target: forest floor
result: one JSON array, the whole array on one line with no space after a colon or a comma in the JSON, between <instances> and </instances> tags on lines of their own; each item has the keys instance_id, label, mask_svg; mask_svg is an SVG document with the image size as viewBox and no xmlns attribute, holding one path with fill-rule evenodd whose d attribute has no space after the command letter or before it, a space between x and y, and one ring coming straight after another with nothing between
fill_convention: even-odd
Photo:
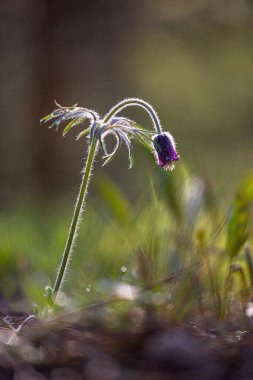
<instances>
[{"instance_id":1,"label":"forest floor","mask_svg":"<svg viewBox=\"0 0 253 380\"><path fill-rule=\"evenodd\" d=\"M136 320L131 326L116 329L93 321L93 312L70 313L45 322L33 316L22 315L2 316L0 327L0 380L43 380L47 379L58 380L158 380L185 380L189 379L208 380L245 380L253 379L253 333L250 328L243 330L238 329L237 324L232 322L221 323L211 319L190 321L178 324L173 323L157 312L150 311L143 313L141 322Z\"/></svg>"}]
</instances>

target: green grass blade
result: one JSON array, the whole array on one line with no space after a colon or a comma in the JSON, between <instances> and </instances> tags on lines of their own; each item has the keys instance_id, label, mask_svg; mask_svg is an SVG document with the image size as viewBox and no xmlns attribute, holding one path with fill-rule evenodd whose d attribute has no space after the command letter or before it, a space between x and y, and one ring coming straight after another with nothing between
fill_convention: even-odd
<instances>
[{"instance_id":1,"label":"green grass blade","mask_svg":"<svg viewBox=\"0 0 253 380\"><path fill-rule=\"evenodd\" d=\"M226 247L228 252L231 258L234 258L239 252L243 245L246 241L248 235L249 219L249 206L248 197L242 192L238 192L236 195L233 203L231 215L229 219L228 225Z\"/></svg>"}]
</instances>

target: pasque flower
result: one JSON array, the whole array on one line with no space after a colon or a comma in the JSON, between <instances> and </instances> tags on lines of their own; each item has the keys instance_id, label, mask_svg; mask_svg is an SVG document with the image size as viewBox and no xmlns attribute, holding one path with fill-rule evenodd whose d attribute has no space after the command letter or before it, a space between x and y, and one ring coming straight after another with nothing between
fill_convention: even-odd
<instances>
[{"instance_id":1,"label":"pasque flower","mask_svg":"<svg viewBox=\"0 0 253 380\"><path fill-rule=\"evenodd\" d=\"M178 154L176 150L176 145L173 137L169 132L165 132L153 136L154 147L156 152L157 160L157 164L161 167L165 169L173 170L174 168L174 162L179 160L180 156Z\"/></svg>"},{"instance_id":2,"label":"pasque flower","mask_svg":"<svg viewBox=\"0 0 253 380\"><path fill-rule=\"evenodd\" d=\"M174 166L174 162L178 160L179 156L176 151L174 140L170 133L162 131L161 123L156 112L152 106L144 100L136 98L130 98L121 101L111 108L107 114L102 117L95 111L75 105L71 107L63 107L57 104L58 108L42 119L42 123L50 123L50 127L58 129L61 124L64 124L63 134L64 136L75 127L82 125L85 120L89 122L88 126L81 130L78 135L77 139L88 137L88 152L79 193L77 198L69 231L61 262L53 288L47 286L47 295L52 305L52 294L57 295L63 284L69 265L75 242L77 236L78 226L80 223L86 197L89 182L95 157L100 147L103 152L104 165L110 162L117 154L123 142L126 147L127 147L131 169L133 163L132 139L135 139L146 147L151 153L155 153L158 165L163 168L172 170ZM143 128L134 121L128 118L124 117L118 115L122 110L131 106L135 106L144 109L150 116L155 132ZM113 135L116 142L114 149L108 153L105 140L108 135Z\"/></svg>"}]
</instances>

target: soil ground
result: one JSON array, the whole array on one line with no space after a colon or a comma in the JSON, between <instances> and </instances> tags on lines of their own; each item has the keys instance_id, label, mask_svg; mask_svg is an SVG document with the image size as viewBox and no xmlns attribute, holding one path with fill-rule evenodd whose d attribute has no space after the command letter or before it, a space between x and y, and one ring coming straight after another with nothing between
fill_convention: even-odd
<instances>
[{"instance_id":1,"label":"soil ground","mask_svg":"<svg viewBox=\"0 0 253 380\"><path fill-rule=\"evenodd\" d=\"M214 322L193 322L177 325L162 318L155 313L147 313L141 323L132 325L127 328L114 329L94 322L92 314L82 313L74 314L59 317L49 322L44 322L32 316L22 315L2 316L0 330L0 380L43 380L47 379L58 380L183 380L191 379L206 380L245 380L253 379L253 335L250 330L240 331L235 329L232 325L227 328L214 326Z\"/></svg>"}]
</instances>

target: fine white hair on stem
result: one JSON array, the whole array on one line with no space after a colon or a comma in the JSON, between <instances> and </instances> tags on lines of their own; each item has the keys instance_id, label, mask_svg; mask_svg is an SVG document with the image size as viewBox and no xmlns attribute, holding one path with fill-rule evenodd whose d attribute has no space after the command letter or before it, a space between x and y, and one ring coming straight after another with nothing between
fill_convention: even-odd
<instances>
[{"instance_id":1,"label":"fine white hair on stem","mask_svg":"<svg viewBox=\"0 0 253 380\"><path fill-rule=\"evenodd\" d=\"M127 98L119 102L113 107L110 110L104 117L104 121L109 121L112 116L114 116L125 108L131 106L137 106L144 109L149 115L152 121L154 128L157 133L161 133L162 129L159 117L157 113L151 105L147 102L139 98Z\"/></svg>"},{"instance_id":2,"label":"fine white hair on stem","mask_svg":"<svg viewBox=\"0 0 253 380\"><path fill-rule=\"evenodd\" d=\"M83 175L77 198L75 205L72 221L64 251L62 258L61 263L58 269L54 288L54 292L61 290L62 286L66 279L74 250L80 226L82 220L82 216L84 209L89 183L92 176L92 171L94 162L94 158L96 154L98 147L98 143L93 147L94 151L92 156L92 160L89 160L92 148L92 145L89 146L88 151L86 163L83 171Z\"/></svg>"}]
</instances>

